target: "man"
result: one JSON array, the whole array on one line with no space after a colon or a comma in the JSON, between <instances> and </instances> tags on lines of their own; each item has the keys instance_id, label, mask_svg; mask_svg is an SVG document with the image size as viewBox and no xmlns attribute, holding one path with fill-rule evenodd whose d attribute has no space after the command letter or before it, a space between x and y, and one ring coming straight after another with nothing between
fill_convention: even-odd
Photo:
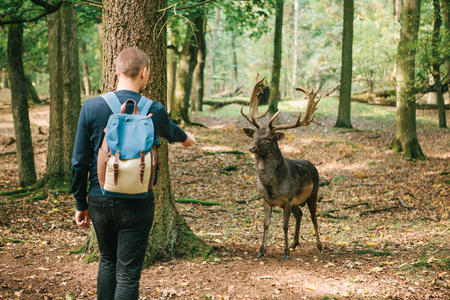
<instances>
[{"instance_id":1,"label":"man","mask_svg":"<svg viewBox=\"0 0 450 300\"><path fill-rule=\"evenodd\" d=\"M89 227L91 218L97 235L100 254L97 285L97 298L102 300L113 299L138 299L139 289L139 281L149 235L154 215L154 195L151 191L147 199L127 199L107 197L103 196L98 180L97 171L97 156L104 135L103 131L112 112L103 97L96 97L85 102L81 110L72 160L72 172L73 180L72 189L76 203L76 213L75 217L77 225L81 227ZM116 63L116 71L119 79L117 89L115 93L122 104L129 99L135 100L137 104L142 96L138 93L145 89L149 76L149 60L146 54L137 48L128 48L119 53ZM155 100L150 109L149 113L154 125L155 136L164 138L170 143L180 141L185 148L194 145L196 141L191 134L187 133L171 122L165 107ZM89 177L89 197L87 194L87 183ZM90 201L85 201L88 196Z\"/></svg>"}]
</instances>

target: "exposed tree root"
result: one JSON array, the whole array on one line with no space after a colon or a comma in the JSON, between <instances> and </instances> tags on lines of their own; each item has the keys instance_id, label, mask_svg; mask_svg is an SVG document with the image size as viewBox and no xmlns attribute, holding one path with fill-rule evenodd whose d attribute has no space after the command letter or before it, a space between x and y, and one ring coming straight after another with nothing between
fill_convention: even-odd
<instances>
[{"instance_id":1,"label":"exposed tree root","mask_svg":"<svg viewBox=\"0 0 450 300\"><path fill-rule=\"evenodd\" d=\"M363 205L365 205L367 208L371 209L371 208L368 202L361 202L363 203L359 203L351 205L350 205L343 207L344 210L356 207Z\"/></svg>"},{"instance_id":2,"label":"exposed tree root","mask_svg":"<svg viewBox=\"0 0 450 300\"><path fill-rule=\"evenodd\" d=\"M222 206L224 204L217 202L211 202L194 199L178 198L174 200L178 203L183 203L200 204L206 206L214 206L218 205Z\"/></svg>"}]
</instances>

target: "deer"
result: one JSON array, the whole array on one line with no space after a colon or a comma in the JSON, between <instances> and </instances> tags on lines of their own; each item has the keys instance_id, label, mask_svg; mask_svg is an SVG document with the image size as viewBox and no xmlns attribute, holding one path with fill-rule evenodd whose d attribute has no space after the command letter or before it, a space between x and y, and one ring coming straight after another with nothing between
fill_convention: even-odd
<instances>
[{"instance_id":1,"label":"deer","mask_svg":"<svg viewBox=\"0 0 450 300\"><path fill-rule=\"evenodd\" d=\"M315 98L319 92L319 87L316 92L312 86L310 91L297 86L296 90L303 92L307 98L307 106L305 115L302 119L300 107L297 120L293 124L285 125L273 125L274 121L281 111L276 112L270 119L267 126L260 125L257 121L269 112L259 115L257 97L264 86L264 78L258 80L259 73L250 99L248 115L243 112L244 104L242 106L240 112L254 128L243 128L244 133L253 139L248 149L254 155L257 178L257 188L263 200L264 214L264 227L262 244L257 254L257 259L265 255L268 238L268 233L273 207L277 206L283 208L284 252L283 259L290 259L290 250L299 245L299 232L302 216L302 211L300 207L308 206L314 227L318 251L322 252L322 244L319 237L318 226L316 215L317 204L318 200L319 176L317 169L311 162L301 159L290 159L283 156L278 144L286 135L278 130L285 130L303 126L308 126L314 119L313 113L317 110L317 105L322 96L322 92L316 102ZM289 248L288 243L288 227L291 211L296 219L295 231L293 242Z\"/></svg>"}]
</instances>

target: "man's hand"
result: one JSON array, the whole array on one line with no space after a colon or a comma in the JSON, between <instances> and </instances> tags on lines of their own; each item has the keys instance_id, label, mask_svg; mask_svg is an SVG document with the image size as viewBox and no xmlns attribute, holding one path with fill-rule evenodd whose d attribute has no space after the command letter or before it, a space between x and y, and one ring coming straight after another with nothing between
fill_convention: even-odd
<instances>
[{"instance_id":1,"label":"man's hand","mask_svg":"<svg viewBox=\"0 0 450 300\"><path fill-rule=\"evenodd\" d=\"M76 211L75 218L77 226L82 227L88 228L90 225L90 217L88 209L87 209L83 211Z\"/></svg>"},{"instance_id":2,"label":"man's hand","mask_svg":"<svg viewBox=\"0 0 450 300\"><path fill-rule=\"evenodd\" d=\"M183 142L182 143L183 147L186 148L193 146L197 143L196 139L194 137L191 133L186 132L187 136L187 139Z\"/></svg>"}]
</instances>

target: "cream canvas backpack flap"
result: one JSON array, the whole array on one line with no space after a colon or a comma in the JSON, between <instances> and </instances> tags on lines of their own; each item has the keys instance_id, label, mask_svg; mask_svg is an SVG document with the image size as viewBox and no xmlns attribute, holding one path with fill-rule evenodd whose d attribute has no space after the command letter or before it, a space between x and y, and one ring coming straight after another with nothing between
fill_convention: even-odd
<instances>
[{"instance_id":1,"label":"cream canvas backpack flap","mask_svg":"<svg viewBox=\"0 0 450 300\"><path fill-rule=\"evenodd\" d=\"M101 147L98 152L97 168L100 187L105 196L127 198L144 198L148 196L149 192L153 187L157 164L157 148L159 144L154 134L154 127L152 119L147 115L153 103L154 102L142 96L137 105L135 101L131 99L121 104L114 92L110 92L101 96L109 106L113 114L109 117ZM127 114L126 109L127 103L133 104L134 110L132 114Z\"/></svg>"}]
</instances>

